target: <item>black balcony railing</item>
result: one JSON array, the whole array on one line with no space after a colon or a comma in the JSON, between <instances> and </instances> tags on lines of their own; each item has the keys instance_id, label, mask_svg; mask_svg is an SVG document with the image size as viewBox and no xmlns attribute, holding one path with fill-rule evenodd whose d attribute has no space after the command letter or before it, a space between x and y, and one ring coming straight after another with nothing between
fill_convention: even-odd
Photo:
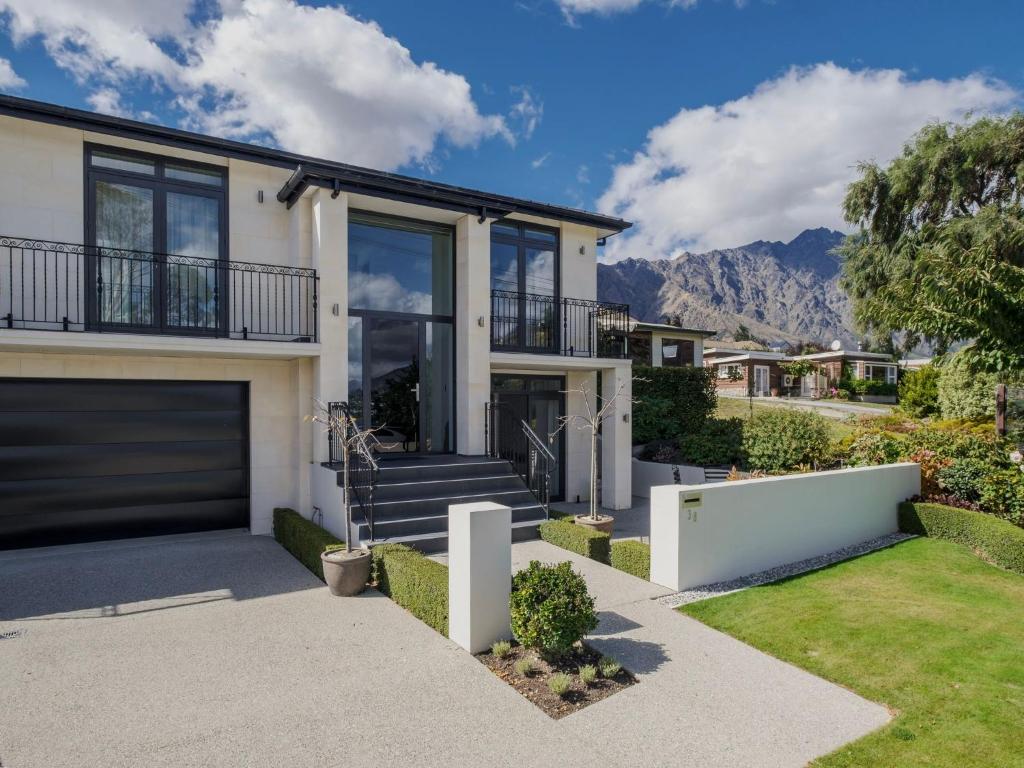
<instances>
[{"instance_id":1,"label":"black balcony railing","mask_svg":"<svg viewBox=\"0 0 1024 768\"><path fill-rule=\"evenodd\" d=\"M316 270L300 268L12 238L0 236L0 328L46 330L89 331L223 337L264 340L316 341L318 281Z\"/></svg>"},{"instance_id":2,"label":"black balcony railing","mask_svg":"<svg viewBox=\"0 0 1024 768\"><path fill-rule=\"evenodd\" d=\"M522 352L582 357L626 358L628 354L629 308L626 304L528 294L494 289L491 293L491 346L494 351Z\"/></svg>"}]
</instances>

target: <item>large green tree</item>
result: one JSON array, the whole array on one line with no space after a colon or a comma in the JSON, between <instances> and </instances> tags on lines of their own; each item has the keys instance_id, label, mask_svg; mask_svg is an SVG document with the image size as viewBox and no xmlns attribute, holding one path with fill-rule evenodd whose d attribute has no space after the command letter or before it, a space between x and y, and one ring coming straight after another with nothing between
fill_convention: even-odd
<instances>
[{"instance_id":1,"label":"large green tree","mask_svg":"<svg viewBox=\"0 0 1024 768\"><path fill-rule=\"evenodd\" d=\"M1024 370L1024 211L1021 188L1024 177L1024 115L1017 113L1004 117L988 117L961 124L933 124L926 127L907 144L902 154L884 168L871 162L860 165L860 178L849 186L844 203L844 216L861 230L848 237L840 249L843 256L843 286L853 299L854 317L861 329L877 338L901 332L908 347L927 339L941 352L954 342L974 340L970 354L972 366L989 371Z\"/></svg>"}]
</instances>

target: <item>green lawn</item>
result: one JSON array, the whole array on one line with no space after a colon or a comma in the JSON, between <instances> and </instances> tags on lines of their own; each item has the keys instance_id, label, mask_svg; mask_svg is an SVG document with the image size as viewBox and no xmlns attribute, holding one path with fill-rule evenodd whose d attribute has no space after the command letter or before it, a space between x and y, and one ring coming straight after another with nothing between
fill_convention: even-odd
<instances>
[{"instance_id":1,"label":"green lawn","mask_svg":"<svg viewBox=\"0 0 1024 768\"><path fill-rule=\"evenodd\" d=\"M790 580L682 607L681 611L772 655L846 687L869 699L886 705L897 715L889 725L813 763L820 766L1001 766L1024 766L1024 577L989 566L964 547L924 537Z\"/></svg>"}]
</instances>

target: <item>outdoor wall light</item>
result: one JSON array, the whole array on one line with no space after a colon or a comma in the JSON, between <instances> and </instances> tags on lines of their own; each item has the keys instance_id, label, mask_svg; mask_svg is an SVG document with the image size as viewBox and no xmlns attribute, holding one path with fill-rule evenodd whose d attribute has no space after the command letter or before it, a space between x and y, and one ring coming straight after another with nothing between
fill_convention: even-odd
<instances>
[{"instance_id":1,"label":"outdoor wall light","mask_svg":"<svg viewBox=\"0 0 1024 768\"><path fill-rule=\"evenodd\" d=\"M630 421L630 414L628 413L623 413L622 418L623 422L628 424Z\"/></svg>"},{"instance_id":2,"label":"outdoor wall light","mask_svg":"<svg viewBox=\"0 0 1024 768\"><path fill-rule=\"evenodd\" d=\"M580 244L579 249L579 254L582 255L586 255L586 248L585 244Z\"/></svg>"},{"instance_id":3,"label":"outdoor wall light","mask_svg":"<svg viewBox=\"0 0 1024 768\"><path fill-rule=\"evenodd\" d=\"M332 306L332 313L335 317L340 315L340 304L335 302Z\"/></svg>"},{"instance_id":4,"label":"outdoor wall light","mask_svg":"<svg viewBox=\"0 0 1024 768\"><path fill-rule=\"evenodd\" d=\"M478 319L478 326L482 328L485 327L485 317L483 316L479 316Z\"/></svg>"},{"instance_id":5,"label":"outdoor wall light","mask_svg":"<svg viewBox=\"0 0 1024 768\"><path fill-rule=\"evenodd\" d=\"M264 201L264 192L263 190L259 190L257 194L257 197L258 203L262 204Z\"/></svg>"}]
</instances>

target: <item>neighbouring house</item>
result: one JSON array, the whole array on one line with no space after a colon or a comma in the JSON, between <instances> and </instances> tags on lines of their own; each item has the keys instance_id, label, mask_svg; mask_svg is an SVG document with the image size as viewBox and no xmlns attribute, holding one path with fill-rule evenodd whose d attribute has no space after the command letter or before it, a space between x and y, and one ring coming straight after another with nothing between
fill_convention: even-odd
<instances>
[{"instance_id":1,"label":"neighbouring house","mask_svg":"<svg viewBox=\"0 0 1024 768\"><path fill-rule=\"evenodd\" d=\"M860 351L836 350L826 352L790 357L789 362L804 361L815 363L818 371L802 376L799 383L799 395L803 397L822 397L848 383L853 389L852 394L864 400L896 403L895 387L898 381L898 365L890 355Z\"/></svg>"},{"instance_id":2,"label":"neighbouring house","mask_svg":"<svg viewBox=\"0 0 1024 768\"><path fill-rule=\"evenodd\" d=\"M780 366L788 358L780 352L722 347L715 347L706 350L704 354L704 365L715 370L715 383L719 394L726 396L745 397L749 396L762 397L779 396L786 383L785 373Z\"/></svg>"},{"instance_id":3,"label":"neighbouring house","mask_svg":"<svg viewBox=\"0 0 1024 768\"><path fill-rule=\"evenodd\" d=\"M589 437L576 429L555 433L561 416L584 409L578 389L631 392L628 306L596 300L596 244L631 225L617 218L438 183L3 95L0 106L0 346L0 548L230 528L269 534L274 507L294 507L340 535L444 548L449 503L490 498L512 506L514 533L535 528L549 499L588 498ZM310 422L315 400L346 405L361 425L378 429L379 467L361 466L356 525L344 531L337 448L319 425ZM631 506L631 430L628 404L602 427L601 503L616 510Z\"/></svg>"},{"instance_id":4,"label":"neighbouring house","mask_svg":"<svg viewBox=\"0 0 1024 768\"><path fill-rule=\"evenodd\" d=\"M715 332L701 329L689 329L667 324L642 322L630 318L629 346L631 359L635 365L659 367L674 367L701 366L704 358L704 340L713 336Z\"/></svg>"}]
</instances>

